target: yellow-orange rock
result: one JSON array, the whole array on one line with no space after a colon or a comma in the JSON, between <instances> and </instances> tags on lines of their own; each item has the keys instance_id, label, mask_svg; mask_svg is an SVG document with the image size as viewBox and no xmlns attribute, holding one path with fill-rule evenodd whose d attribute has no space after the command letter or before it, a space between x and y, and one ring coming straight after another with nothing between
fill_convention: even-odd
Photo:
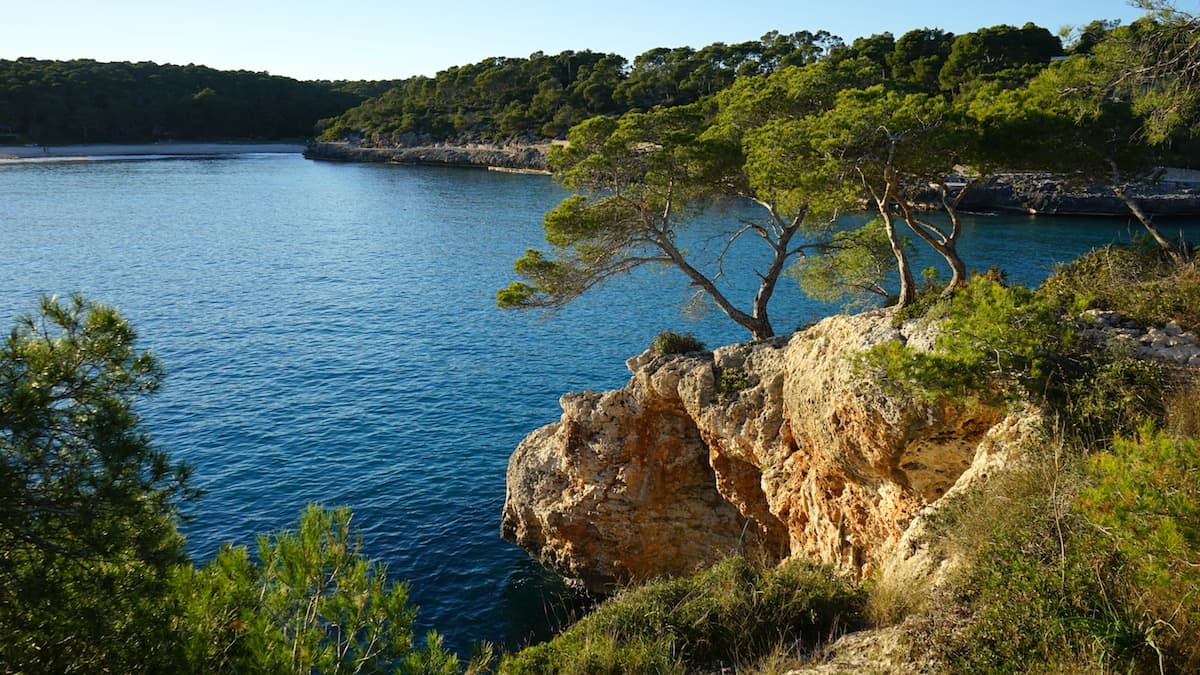
<instances>
[{"instance_id":1,"label":"yellow-orange rock","mask_svg":"<svg viewBox=\"0 0 1200 675\"><path fill-rule=\"evenodd\" d=\"M943 402L931 404L899 396L853 358L860 351L893 338L928 347L933 335L914 324L894 329L891 312L884 310L859 315L830 317L808 330L775 340L728 346L709 354L654 357L649 352L629 361L633 376L625 388L613 392L564 395L560 421L533 432L521 443L510 460L502 528L504 537L520 545L549 568L600 591L622 582L687 572L734 552L767 561L799 556L857 574L917 555L897 545L916 514L953 489L981 453L997 456L994 428L1010 429L1015 423L1000 410L980 405L964 407Z\"/></svg>"}]
</instances>

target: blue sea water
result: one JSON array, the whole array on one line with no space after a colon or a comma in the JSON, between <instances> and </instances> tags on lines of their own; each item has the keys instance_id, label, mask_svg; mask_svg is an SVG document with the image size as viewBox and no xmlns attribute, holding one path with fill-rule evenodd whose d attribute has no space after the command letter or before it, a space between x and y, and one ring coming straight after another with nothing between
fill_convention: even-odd
<instances>
[{"instance_id":1,"label":"blue sea water","mask_svg":"<svg viewBox=\"0 0 1200 675\"><path fill-rule=\"evenodd\" d=\"M252 545L255 533L287 528L307 502L351 506L368 554L387 563L393 577L409 580L421 628L435 627L460 651L479 639L518 644L544 629L558 587L522 551L498 539L507 458L524 434L559 417L558 398L563 391L619 387L629 376L622 363L664 329L693 333L712 346L743 339L745 332L714 311L695 321L679 311L690 295L681 275L670 270L646 270L608 285L550 317L496 310L494 292L512 280L511 261L542 241L541 215L565 195L549 178L458 169L317 163L292 155L261 155L209 159L0 164L0 323L33 309L38 294L78 292L121 309L168 370L164 389L140 408L156 444L195 467L196 485L205 491L184 528L193 558L204 561L224 540ZM1053 265L1096 245L1127 239L1139 230L1125 220L969 217L961 249L972 268L1001 265L1015 282L1037 283ZM786 278L773 309L777 331L789 330L833 310L807 301ZM730 277L744 299L753 295L754 281L745 275ZM697 235L690 248L702 252L710 242ZM734 252L735 259L756 252L748 243Z\"/></svg>"}]
</instances>

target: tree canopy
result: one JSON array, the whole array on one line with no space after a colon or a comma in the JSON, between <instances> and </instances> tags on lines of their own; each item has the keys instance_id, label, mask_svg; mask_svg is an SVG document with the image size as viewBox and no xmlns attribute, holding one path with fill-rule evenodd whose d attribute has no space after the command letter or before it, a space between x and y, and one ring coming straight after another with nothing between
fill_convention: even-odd
<instances>
[{"instance_id":1,"label":"tree canopy","mask_svg":"<svg viewBox=\"0 0 1200 675\"><path fill-rule=\"evenodd\" d=\"M828 298L836 295L834 273L844 273L846 289L884 294L878 232L794 244L796 232L830 225L841 212L875 210L893 255L900 288L894 297L903 305L914 301L916 289L900 224L944 259L950 273L946 294L966 283L969 269L957 250L962 230L958 209L967 192L992 170L1048 166L1075 171L1100 161L1115 168L1147 165L1157 154L1131 131L1152 121L1139 111L1139 97L1153 99L1155 88L1142 87L1132 100L1081 97L1061 86L1065 74L1090 73L1075 83L1076 90L1114 88L1095 78L1112 70L1108 44L1131 31L1103 23L1084 32L1093 39L1073 58L1050 66L1064 52L1060 39L1037 25L991 27L956 37L931 28L910 32L897 40L887 33L833 46L810 63L741 76L711 98L675 108L667 100L649 111L590 119L574 128L552 162L557 177L575 193L545 217L548 252L532 249L514 265L521 280L498 292L501 307L558 307L607 279L651 262L675 267L737 323L758 339L772 334L767 308L781 271L798 255L831 250L839 255L825 264L806 261L808 287ZM711 204L730 197L761 208L765 217L721 225L726 247L748 232L759 234L774 253L770 263L756 269L760 291L748 309L730 300L713 281L724 272L721 258L710 271L687 259L676 240L678 232L702 219ZM645 58L664 64L667 51L657 51ZM930 208L944 213L946 223L928 216ZM1121 195L1124 184L1113 178L1114 193Z\"/></svg>"},{"instance_id":2,"label":"tree canopy","mask_svg":"<svg viewBox=\"0 0 1200 675\"><path fill-rule=\"evenodd\" d=\"M782 67L808 64L826 56L841 45L841 40L825 31L769 32L759 40L734 44L716 43L697 49L686 47L650 49L630 62L617 54L567 51L551 56L538 51L526 58L499 57L444 70L431 77L416 77L403 81L395 89L325 122L324 139L358 138L385 145L410 139L437 141L458 138L501 140L516 138L563 138L571 127L594 115L619 115L629 111L693 104L728 87L739 77L768 73Z\"/></svg>"},{"instance_id":3,"label":"tree canopy","mask_svg":"<svg viewBox=\"0 0 1200 675\"><path fill-rule=\"evenodd\" d=\"M135 142L166 140L269 139L312 137L317 120L339 113L379 91L380 83L310 82L246 71L221 71L196 65L180 66L121 62L107 63L90 60L54 61L25 58L0 61L0 142L29 142L45 144Z\"/></svg>"},{"instance_id":4,"label":"tree canopy","mask_svg":"<svg viewBox=\"0 0 1200 675\"><path fill-rule=\"evenodd\" d=\"M151 355L136 349L136 332L115 310L74 297L64 301L43 297L37 314L20 319L0 351L0 626L6 638L0 642L0 663L37 664L47 672L83 672L153 670L169 664L170 576L183 559L183 541L174 528L180 501L190 496L187 468L173 464L143 434L132 403L158 388L162 369ZM128 645L121 653L109 648L110 643Z\"/></svg>"}]
</instances>

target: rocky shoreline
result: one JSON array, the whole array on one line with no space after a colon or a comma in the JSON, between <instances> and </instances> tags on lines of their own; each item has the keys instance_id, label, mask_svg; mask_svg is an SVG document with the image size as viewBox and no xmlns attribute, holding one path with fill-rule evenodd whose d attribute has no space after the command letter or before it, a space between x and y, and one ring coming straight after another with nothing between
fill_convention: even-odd
<instances>
[{"instance_id":1,"label":"rocky shoreline","mask_svg":"<svg viewBox=\"0 0 1200 675\"><path fill-rule=\"evenodd\" d=\"M304 152L306 158L315 160L353 162L365 162L482 168L545 174L549 173L546 159L551 143L514 143L501 145L477 143L463 145L439 144L385 147L360 145L346 142L315 142L308 145Z\"/></svg>"},{"instance_id":2,"label":"rocky shoreline","mask_svg":"<svg viewBox=\"0 0 1200 675\"><path fill-rule=\"evenodd\" d=\"M312 142L304 150L304 156L313 160L450 166L548 174L547 155L552 141L496 144L478 143L415 143L380 146L343 142ZM1000 174L972 188L962 202L964 211L988 213L1016 213L1032 215L1100 216L1122 217L1130 215L1127 206L1104 185L1076 186L1053 174L1022 172ZM1169 169L1157 182L1141 185L1128 191L1148 214L1167 217L1200 217L1200 170Z\"/></svg>"},{"instance_id":3,"label":"rocky shoreline","mask_svg":"<svg viewBox=\"0 0 1200 675\"><path fill-rule=\"evenodd\" d=\"M1105 185L1076 186L1053 174L1024 172L1000 174L971 189L964 197L961 208L968 211L1019 213L1033 215L1097 216L1130 216L1129 208ZM1155 182L1138 185L1128 190L1129 195L1149 214L1167 217L1191 217L1200 215L1200 170L1169 169Z\"/></svg>"}]
</instances>

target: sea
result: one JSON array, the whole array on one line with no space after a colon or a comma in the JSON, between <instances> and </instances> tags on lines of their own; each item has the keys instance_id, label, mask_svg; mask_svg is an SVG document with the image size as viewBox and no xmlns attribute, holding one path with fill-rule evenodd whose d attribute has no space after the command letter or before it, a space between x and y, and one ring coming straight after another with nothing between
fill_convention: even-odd
<instances>
[{"instance_id":1,"label":"sea","mask_svg":"<svg viewBox=\"0 0 1200 675\"><path fill-rule=\"evenodd\" d=\"M418 632L434 627L462 654L482 640L513 647L539 640L575 614L579 598L520 549L499 539L508 457L525 434L558 419L562 392L619 388L630 376L624 364L662 330L690 333L712 346L748 339L748 334L710 306L697 302L683 275L670 268L646 268L606 283L553 314L499 310L495 291L516 279L511 264L529 248L544 247L542 216L568 194L549 177L453 168L315 162L290 153L249 153L209 157L61 158L0 163L0 325L34 309L39 294L81 294L116 307L135 325L142 346L158 355L167 373L162 390L137 405L155 445L193 466L202 497L184 506L189 554L201 564L224 542L253 546L256 534L289 528L307 503L350 507L365 554L386 564L391 578L409 583L411 602L419 607ZM960 249L970 268L982 270L998 264L1013 282L1037 284L1058 264L1096 246L1130 240L1140 228L1130 219L974 215L966 218ZM840 309L806 300L792 277L783 278L771 311L776 331L784 334ZM709 261L721 253L720 226L747 215L738 204L717 205L682 234L690 254ZM765 250L745 237L726 255L723 288L745 306L757 287L752 271ZM1164 229L1197 237L1200 227L1167 222ZM938 263L927 255L917 267Z\"/></svg>"}]
</instances>

